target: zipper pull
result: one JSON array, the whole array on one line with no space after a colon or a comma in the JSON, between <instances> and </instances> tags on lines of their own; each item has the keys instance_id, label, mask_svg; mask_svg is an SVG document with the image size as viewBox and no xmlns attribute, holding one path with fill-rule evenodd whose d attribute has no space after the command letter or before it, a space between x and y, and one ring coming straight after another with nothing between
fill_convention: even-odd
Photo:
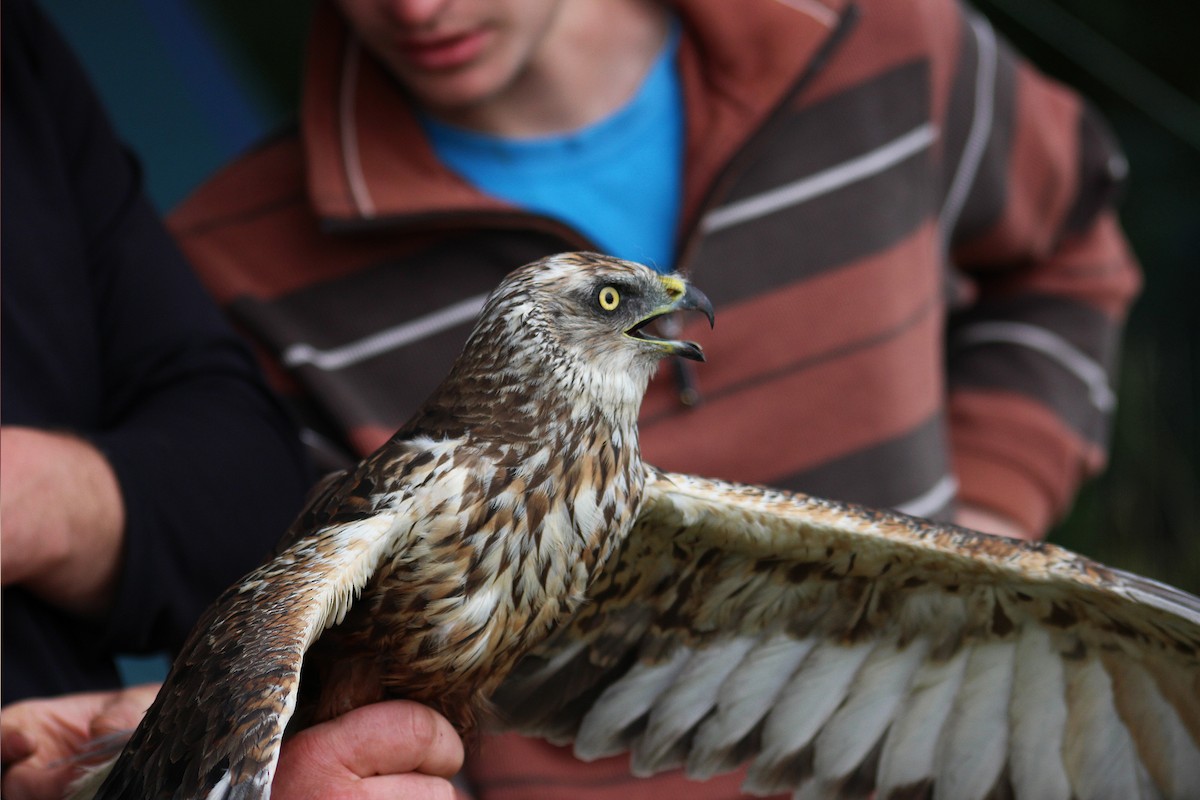
<instances>
[{"instance_id":1,"label":"zipper pull","mask_svg":"<svg viewBox=\"0 0 1200 800\"><path fill-rule=\"evenodd\" d=\"M693 363L677 357L671 359L671 365L675 380L680 404L688 408L700 405L704 401L699 390ZM678 318L672 316L659 320L658 324L664 336L670 339L679 338L683 325Z\"/></svg>"}]
</instances>

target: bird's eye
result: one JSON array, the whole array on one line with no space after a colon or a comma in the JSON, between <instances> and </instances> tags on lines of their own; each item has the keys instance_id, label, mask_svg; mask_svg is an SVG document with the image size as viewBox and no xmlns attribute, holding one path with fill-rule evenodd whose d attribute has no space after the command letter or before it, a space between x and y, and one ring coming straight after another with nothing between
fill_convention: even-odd
<instances>
[{"instance_id":1,"label":"bird's eye","mask_svg":"<svg viewBox=\"0 0 1200 800\"><path fill-rule=\"evenodd\" d=\"M602 309L608 311L612 311L616 309L620 303L620 295L616 288L609 286L605 286L600 291L598 295L598 301Z\"/></svg>"}]
</instances>

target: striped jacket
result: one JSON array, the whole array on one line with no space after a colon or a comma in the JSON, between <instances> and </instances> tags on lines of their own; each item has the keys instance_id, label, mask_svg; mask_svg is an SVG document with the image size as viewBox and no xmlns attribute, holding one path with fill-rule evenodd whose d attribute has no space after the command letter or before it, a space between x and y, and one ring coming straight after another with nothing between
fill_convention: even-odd
<instances>
[{"instance_id":1,"label":"striped jacket","mask_svg":"<svg viewBox=\"0 0 1200 800\"><path fill-rule=\"evenodd\" d=\"M700 403L689 405L670 371L653 382L643 409L642 444L648 461L664 468L769 484L932 516L949 516L957 497L1010 516L1040 533L1064 512L1081 480L1101 467L1113 397L1110 381L1121 320L1139 277L1108 203L1123 166L1106 133L1076 96L1035 73L996 38L987 23L945 0L679 0L683 36L678 57L687 112L685 190L676 267L689 273L717 305L717 330L686 330L704 345L709 360L691 375ZM311 40L300 131L266 144L220 173L176 211L170 223L210 288L262 351L280 388L295 400L316 445L365 454L399 426L449 368L485 295L510 268L551 252L596 248L578 231L483 195L439 164L396 86L349 34L332 8L319 7ZM530 797L670 794L668 776L630 787L608 772L577 779L569 768L509 760L490 744L482 753L487 797Z\"/></svg>"}]
</instances>

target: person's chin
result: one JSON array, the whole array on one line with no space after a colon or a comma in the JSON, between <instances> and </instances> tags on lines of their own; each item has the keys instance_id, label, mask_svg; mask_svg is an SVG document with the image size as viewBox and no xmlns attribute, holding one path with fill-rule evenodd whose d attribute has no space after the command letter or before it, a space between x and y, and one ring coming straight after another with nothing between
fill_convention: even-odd
<instances>
[{"instance_id":1,"label":"person's chin","mask_svg":"<svg viewBox=\"0 0 1200 800\"><path fill-rule=\"evenodd\" d=\"M407 82L409 91L419 104L435 116L453 123L464 114L486 103L493 94L489 89L474 82L462 80L442 80L436 81Z\"/></svg>"}]
</instances>

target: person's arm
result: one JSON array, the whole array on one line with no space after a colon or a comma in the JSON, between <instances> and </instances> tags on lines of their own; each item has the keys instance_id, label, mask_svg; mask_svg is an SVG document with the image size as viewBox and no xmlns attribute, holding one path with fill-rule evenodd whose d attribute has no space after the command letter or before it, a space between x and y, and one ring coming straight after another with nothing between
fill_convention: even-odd
<instances>
[{"instance_id":1,"label":"person's arm","mask_svg":"<svg viewBox=\"0 0 1200 800\"><path fill-rule=\"evenodd\" d=\"M1036 540L1040 538L1040 532L1027 529L1013 519L988 509L966 503L960 502L955 512L953 523L972 530L1015 539Z\"/></svg>"},{"instance_id":2,"label":"person's arm","mask_svg":"<svg viewBox=\"0 0 1200 800\"><path fill-rule=\"evenodd\" d=\"M279 402L270 394L246 345L234 333L197 280L145 195L137 161L121 146L73 56L44 18L28 4L5 4L5 138L4 257L6 306L25 313L5 326L5 423L66 432L90 444L109 466L119 488L123 523L114 542L107 527L93 529L98 587L71 598L71 568L50 584L40 577L34 589L57 606L107 615L108 642L113 650L137 651L178 646L199 613L217 594L264 557L298 511L311 478L295 429ZM70 405L47 393L30 397L12 376L42 376L47 355L74 359L48 382L64 392L96 392L96 401L67 421L55 409ZM69 478L46 492L39 503L69 505L82 487ZM59 281L71 304L64 310L50 302L55 293L47 281ZM14 556L5 533L5 561ZM47 586L68 592L52 598ZM53 537L71 538L60 529Z\"/></svg>"},{"instance_id":3,"label":"person's arm","mask_svg":"<svg viewBox=\"0 0 1200 800\"><path fill-rule=\"evenodd\" d=\"M947 330L949 409L953 455L967 525L980 520L976 512L1014 524L1024 535L1039 538L1066 512L1081 482L1099 470L1106 460L1107 437L1114 406L1113 377L1121 323L1139 285L1139 271L1118 226L1112 204L1125 164L1102 123L1078 96L1038 74L1004 45L982 19L962 25L957 67L945 122L946 179L945 222L953 271L951 288L959 303Z\"/></svg>"},{"instance_id":4,"label":"person's arm","mask_svg":"<svg viewBox=\"0 0 1200 800\"><path fill-rule=\"evenodd\" d=\"M463 762L463 743L446 720L430 708L408 701L394 700L362 707L296 734L283 745L271 795L278 800L318 800L335 797L351 800L403 800L407 798L455 798L455 791L450 781ZM0 749L4 770L1 792L6 800L59 800L81 769L75 758L92 739L133 729L158 691L154 684L113 692L86 693L51 699L26 701L5 707L0 715Z\"/></svg>"},{"instance_id":5,"label":"person's arm","mask_svg":"<svg viewBox=\"0 0 1200 800\"><path fill-rule=\"evenodd\" d=\"M117 480L108 462L90 443L71 435L16 426L0 426L0 548L5 556L0 561L0 585L20 584L59 606L82 615L109 607L118 571L125 520L124 506Z\"/></svg>"}]
</instances>

